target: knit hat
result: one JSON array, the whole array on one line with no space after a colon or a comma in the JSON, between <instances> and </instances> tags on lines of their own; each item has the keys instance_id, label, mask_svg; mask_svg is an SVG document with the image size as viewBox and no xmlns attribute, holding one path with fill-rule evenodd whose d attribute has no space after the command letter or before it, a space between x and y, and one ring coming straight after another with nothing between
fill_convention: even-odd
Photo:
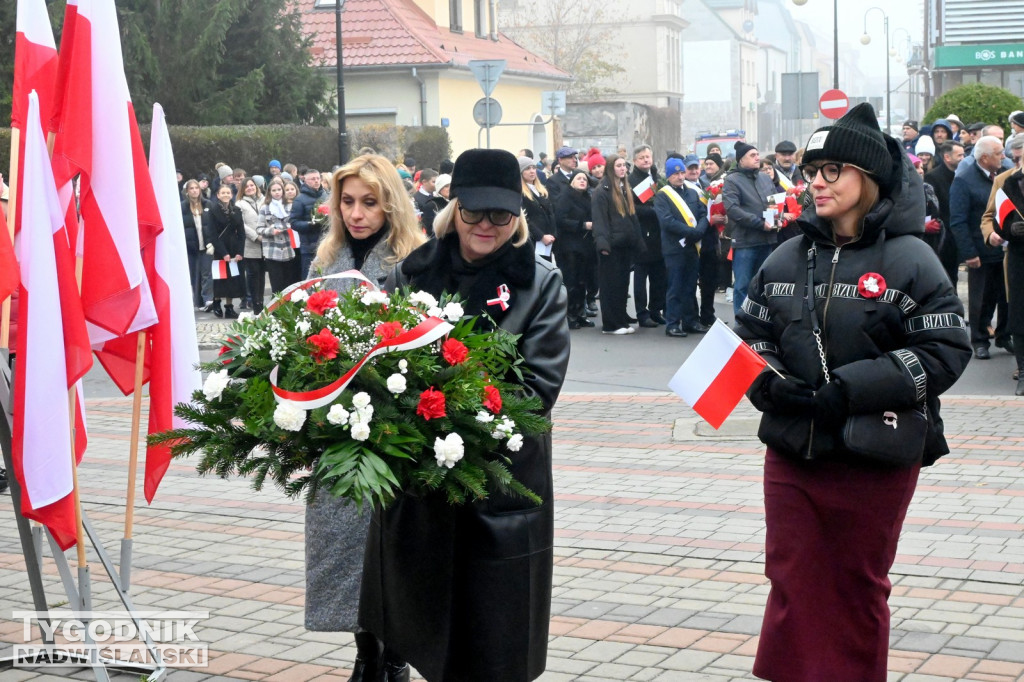
<instances>
[{"instance_id":1,"label":"knit hat","mask_svg":"<svg viewBox=\"0 0 1024 682\"><path fill-rule=\"evenodd\" d=\"M923 136L925 135L919 137L914 149L915 155L926 154L935 155L936 148L933 139L929 136Z\"/></svg>"},{"instance_id":2,"label":"knit hat","mask_svg":"<svg viewBox=\"0 0 1024 682\"><path fill-rule=\"evenodd\" d=\"M592 149L586 158L587 166L592 172L595 167L601 166L605 166L606 162L604 157L599 150Z\"/></svg>"},{"instance_id":3,"label":"knit hat","mask_svg":"<svg viewBox=\"0 0 1024 682\"><path fill-rule=\"evenodd\" d=\"M748 152L758 149L754 146L741 141L735 144L734 151L737 164Z\"/></svg>"},{"instance_id":4,"label":"knit hat","mask_svg":"<svg viewBox=\"0 0 1024 682\"><path fill-rule=\"evenodd\" d=\"M915 131L919 129L919 123L917 120L909 119L903 123L903 127L908 127L914 129Z\"/></svg>"},{"instance_id":5,"label":"knit hat","mask_svg":"<svg viewBox=\"0 0 1024 682\"><path fill-rule=\"evenodd\" d=\"M509 151L494 149L471 149L461 153L456 160L451 183L450 194L452 198L458 198L461 205L470 211L492 209L506 210L520 216L522 200L522 185L518 161Z\"/></svg>"},{"instance_id":6,"label":"knit hat","mask_svg":"<svg viewBox=\"0 0 1024 682\"><path fill-rule=\"evenodd\" d=\"M282 165L280 161L275 159L269 162L268 167L271 168L276 168L281 169Z\"/></svg>"},{"instance_id":7,"label":"knit hat","mask_svg":"<svg viewBox=\"0 0 1024 682\"><path fill-rule=\"evenodd\" d=\"M517 160L519 165L520 173L525 172L528 168L535 167L535 163L533 159L525 156L520 156Z\"/></svg>"},{"instance_id":8,"label":"knit hat","mask_svg":"<svg viewBox=\"0 0 1024 682\"><path fill-rule=\"evenodd\" d=\"M680 172L685 172L685 165L682 159L676 157L668 158L665 164L665 176L668 177Z\"/></svg>"},{"instance_id":9,"label":"knit hat","mask_svg":"<svg viewBox=\"0 0 1024 682\"><path fill-rule=\"evenodd\" d=\"M1024 126L1024 111L1014 111L1009 117L1009 122L1014 123L1020 126Z\"/></svg>"},{"instance_id":10,"label":"knit hat","mask_svg":"<svg viewBox=\"0 0 1024 682\"><path fill-rule=\"evenodd\" d=\"M256 174L252 176L252 178L261 192L265 191L266 184L264 176Z\"/></svg>"},{"instance_id":11,"label":"knit hat","mask_svg":"<svg viewBox=\"0 0 1024 682\"><path fill-rule=\"evenodd\" d=\"M575 156L578 152L576 149L568 146L561 146L556 153L556 158L559 159Z\"/></svg>"},{"instance_id":12,"label":"knit hat","mask_svg":"<svg viewBox=\"0 0 1024 682\"><path fill-rule=\"evenodd\" d=\"M922 160L914 154L908 154L907 157L915 167L922 163Z\"/></svg>"},{"instance_id":13,"label":"knit hat","mask_svg":"<svg viewBox=\"0 0 1024 682\"><path fill-rule=\"evenodd\" d=\"M717 153L713 152L708 154L705 158L705 161L709 159L715 163L721 170L724 166L724 162L722 156Z\"/></svg>"},{"instance_id":14,"label":"knit hat","mask_svg":"<svg viewBox=\"0 0 1024 682\"><path fill-rule=\"evenodd\" d=\"M285 180L289 180L293 181L294 179L292 175L288 172L284 171L278 176Z\"/></svg>"},{"instance_id":15,"label":"knit hat","mask_svg":"<svg viewBox=\"0 0 1024 682\"><path fill-rule=\"evenodd\" d=\"M778 154L792 154L796 152L797 148L795 144L791 141L787 140L783 140L776 145L774 151Z\"/></svg>"},{"instance_id":16,"label":"knit hat","mask_svg":"<svg viewBox=\"0 0 1024 682\"><path fill-rule=\"evenodd\" d=\"M893 161L887 146L886 139L879 127L875 111L869 103L860 103L851 109L832 125L820 128L812 134L806 145L803 160L804 165L815 161L830 161L850 163L869 173L882 185L887 185L893 174Z\"/></svg>"},{"instance_id":17,"label":"knit hat","mask_svg":"<svg viewBox=\"0 0 1024 682\"><path fill-rule=\"evenodd\" d=\"M446 173L438 175L435 182L435 192L439 194L441 190L450 185L452 180L452 176Z\"/></svg>"},{"instance_id":18,"label":"knit hat","mask_svg":"<svg viewBox=\"0 0 1024 682\"><path fill-rule=\"evenodd\" d=\"M223 165L218 168L218 174L220 179L223 180L229 176L233 175L233 169L226 165Z\"/></svg>"}]
</instances>

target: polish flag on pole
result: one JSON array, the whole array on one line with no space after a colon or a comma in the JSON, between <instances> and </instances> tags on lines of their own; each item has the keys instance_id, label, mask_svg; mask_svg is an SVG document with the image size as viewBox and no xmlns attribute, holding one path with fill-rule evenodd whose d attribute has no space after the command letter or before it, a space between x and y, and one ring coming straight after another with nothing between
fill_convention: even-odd
<instances>
[{"instance_id":1,"label":"polish flag on pole","mask_svg":"<svg viewBox=\"0 0 1024 682\"><path fill-rule=\"evenodd\" d=\"M197 367L200 361L194 317L186 247L172 146L162 107L155 103L153 116L149 161L150 173L165 230L158 236L152 249L153 259L145 258L160 322L151 329L150 398L148 434L185 426L185 422L173 414L175 404L191 401L191 394L202 386L201 375ZM165 445L147 447L144 490L147 501L151 503L161 480L171 461L170 447Z\"/></svg>"},{"instance_id":2,"label":"polish flag on pole","mask_svg":"<svg viewBox=\"0 0 1024 682\"><path fill-rule=\"evenodd\" d=\"M719 319L715 323L669 382L669 387L717 430L733 410L751 384L767 363Z\"/></svg>"},{"instance_id":3,"label":"polish flag on pole","mask_svg":"<svg viewBox=\"0 0 1024 682\"><path fill-rule=\"evenodd\" d=\"M10 235L8 224L4 216L4 212L0 209L0 301L6 300L19 286L19 270Z\"/></svg>"},{"instance_id":4,"label":"polish flag on pole","mask_svg":"<svg viewBox=\"0 0 1024 682\"><path fill-rule=\"evenodd\" d=\"M24 130L28 112L28 95L34 89L38 95L43 126L49 124L53 108L53 88L57 78L58 55L46 7L45 0L18 0L16 17L15 62L12 115L12 127Z\"/></svg>"},{"instance_id":5,"label":"polish flag on pole","mask_svg":"<svg viewBox=\"0 0 1024 682\"><path fill-rule=\"evenodd\" d=\"M23 173L24 203L17 247L21 272L18 335L18 370L15 374L14 417L12 448L14 471L23 490L22 514L47 526L63 550L75 544L77 531L73 494L72 448L70 428L70 411L67 399L68 379L62 330L61 302L54 235L63 229L64 222L39 116L39 99L32 93L29 100Z\"/></svg>"},{"instance_id":6,"label":"polish flag on pole","mask_svg":"<svg viewBox=\"0 0 1024 682\"><path fill-rule=\"evenodd\" d=\"M1002 226L1007 218L1015 209L1014 205L1002 188L999 188L996 193L995 202L995 212L997 217L996 226Z\"/></svg>"},{"instance_id":7,"label":"polish flag on pole","mask_svg":"<svg viewBox=\"0 0 1024 682\"><path fill-rule=\"evenodd\" d=\"M633 192L641 203L645 203L655 195L656 189L653 176L649 175L646 179L633 188Z\"/></svg>"},{"instance_id":8,"label":"polish flag on pole","mask_svg":"<svg viewBox=\"0 0 1024 682\"><path fill-rule=\"evenodd\" d=\"M133 134L139 135L124 72L116 12L113 0L79 0L68 3L62 48L58 68L58 82L63 89L56 94L54 166L59 186L63 185L76 174L81 173L80 203L84 230L83 247L82 298L86 316L90 323L116 336L155 323L155 315L147 311L145 275L139 248L150 242L160 230L159 215L154 206L139 201L137 189L140 173L148 184L144 157L136 159L141 151L141 140L135 149ZM124 182L128 173L133 173L135 182Z\"/></svg>"}]
</instances>

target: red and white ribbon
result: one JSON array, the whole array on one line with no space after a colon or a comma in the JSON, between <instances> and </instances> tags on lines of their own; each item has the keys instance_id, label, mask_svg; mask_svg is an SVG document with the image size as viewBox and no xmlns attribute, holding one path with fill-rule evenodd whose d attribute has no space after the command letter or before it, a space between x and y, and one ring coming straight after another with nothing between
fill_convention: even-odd
<instances>
[{"instance_id":1,"label":"red and white ribbon","mask_svg":"<svg viewBox=\"0 0 1024 682\"><path fill-rule=\"evenodd\" d=\"M404 332L395 338L380 341L350 369L340 378L328 385L311 391L299 392L286 391L278 387L277 382L279 366L275 366L268 377L277 402L291 402L301 409L310 410L329 405L344 391L368 360L380 354L409 350L427 345L445 336L453 329L452 325L438 317L429 317L412 329Z\"/></svg>"},{"instance_id":2,"label":"red and white ribbon","mask_svg":"<svg viewBox=\"0 0 1024 682\"><path fill-rule=\"evenodd\" d=\"M281 292L280 296L264 309L264 313L268 314L276 309L284 302L289 300L292 293L300 289L308 290L321 282L332 279L354 279L364 282L371 290L376 291L378 288L375 283L368 279L359 271L353 269L341 273L317 277L302 281L289 286Z\"/></svg>"},{"instance_id":3,"label":"red and white ribbon","mask_svg":"<svg viewBox=\"0 0 1024 682\"><path fill-rule=\"evenodd\" d=\"M509 287L503 283L497 287L498 296L496 298L488 300L486 302L488 306L493 305L500 305L502 311L506 311L509 307L508 303L511 298L511 293Z\"/></svg>"}]
</instances>

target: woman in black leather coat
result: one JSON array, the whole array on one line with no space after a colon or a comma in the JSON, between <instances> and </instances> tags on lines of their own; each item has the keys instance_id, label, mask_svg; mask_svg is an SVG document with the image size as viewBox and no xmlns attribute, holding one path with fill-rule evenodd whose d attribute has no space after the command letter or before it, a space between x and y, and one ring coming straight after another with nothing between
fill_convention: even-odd
<instances>
[{"instance_id":1,"label":"woman in black leather coat","mask_svg":"<svg viewBox=\"0 0 1024 682\"><path fill-rule=\"evenodd\" d=\"M208 220L203 227L207 243L214 246L213 263L223 262L227 276L222 278L215 278L213 284L214 301L211 310L216 317L238 318L232 303L233 298L242 298L245 294L244 278L241 273L241 263L243 259L245 240L244 224L241 211L232 199L231 186L223 185L218 189L216 200L212 202ZM233 274L230 265L234 263L237 274ZM222 310L221 299L227 299Z\"/></svg>"},{"instance_id":2,"label":"woman in black leather coat","mask_svg":"<svg viewBox=\"0 0 1024 682\"><path fill-rule=\"evenodd\" d=\"M887 599L892 587L887 574L895 558L898 538L922 465L929 465L949 450L942 435L939 398L961 375L972 353L961 304L937 257L919 237L924 229L924 199L921 181L898 142L880 131L872 107L861 103L833 125L815 132L808 141L801 170L814 199L797 220L803 234L780 244L754 276L740 314L741 336L778 372L765 370L752 385L747 396L763 414L759 436L767 445L764 473L767 575L771 584L753 673L776 682L883 682L886 678L890 616ZM882 464L848 448L842 432L849 415L862 415L878 432L891 426L906 440L905 451L923 450L923 457L908 465ZM910 438L914 408L928 412L921 436Z\"/></svg>"},{"instance_id":3,"label":"woman in black leather coat","mask_svg":"<svg viewBox=\"0 0 1024 682\"><path fill-rule=\"evenodd\" d=\"M428 682L527 682L539 676L545 669L553 566L553 504L551 436L546 434L527 438L520 452L510 453L512 475L543 498L540 507L523 498L492 492L488 499L462 506L451 506L442 494L419 497L401 495L390 507L373 515L367 544L360 604L360 622L412 664ZM521 183L517 159L505 150L467 150L456 160L451 187L452 201L435 220L436 236L400 263L385 286L422 290L437 296L443 292L460 293L466 315L488 314L498 326L520 336L518 344L530 372L522 382L522 391L540 398L548 415L560 392L567 367L569 351L565 295L558 269L536 256L521 214ZM511 296L495 301L505 286Z\"/></svg>"},{"instance_id":4,"label":"woman in black leather coat","mask_svg":"<svg viewBox=\"0 0 1024 682\"><path fill-rule=\"evenodd\" d=\"M565 283L568 302L567 312L569 329L596 326L586 315L585 299L588 268L592 267L594 249L592 213L589 179L584 171L576 170L570 178L569 187L560 193L555 203L556 238L554 252Z\"/></svg>"}]
</instances>

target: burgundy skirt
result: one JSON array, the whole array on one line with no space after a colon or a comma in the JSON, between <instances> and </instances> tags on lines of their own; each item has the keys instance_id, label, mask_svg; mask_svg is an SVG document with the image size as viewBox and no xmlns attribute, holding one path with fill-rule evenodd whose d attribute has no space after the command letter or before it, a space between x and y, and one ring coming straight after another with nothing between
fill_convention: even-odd
<instances>
[{"instance_id":1,"label":"burgundy skirt","mask_svg":"<svg viewBox=\"0 0 1024 682\"><path fill-rule=\"evenodd\" d=\"M771 582L753 674L773 682L884 682L886 678L890 616L887 600L892 588L888 573L895 558L898 538L921 468L889 469L827 461L793 462L769 449L766 454L764 477L766 527L766 575Z\"/></svg>"}]
</instances>

